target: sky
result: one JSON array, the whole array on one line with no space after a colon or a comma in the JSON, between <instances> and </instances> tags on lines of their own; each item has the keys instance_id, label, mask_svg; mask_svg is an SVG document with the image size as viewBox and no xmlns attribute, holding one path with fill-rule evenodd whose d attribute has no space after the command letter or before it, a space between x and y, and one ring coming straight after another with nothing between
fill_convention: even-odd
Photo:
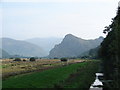
<instances>
[{"instance_id":1,"label":"sky","mask_svg":"<svg viewBox=\"0 0 120 90\"><path fill-rule=\"evenodd\" d=\"M21 40L38 37L42 38L51 37L58 37L63 38L66 34L70 34L70 33L78 37L80 37L84 39L94 39L99 37L100 36L105 36L103 33L104 27L109 25L110 23L111 25L111 19L115 17L118 5L118 0L1 0L0 5L0 37L7 37L15 39Z\"/></svg>"}]
</instances>

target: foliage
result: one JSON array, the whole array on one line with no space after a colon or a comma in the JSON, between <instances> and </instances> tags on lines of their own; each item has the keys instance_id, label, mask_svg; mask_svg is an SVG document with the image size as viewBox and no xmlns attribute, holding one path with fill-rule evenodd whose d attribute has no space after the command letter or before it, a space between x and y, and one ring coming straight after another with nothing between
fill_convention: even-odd
<instances>
[{"instance_id":1,"label":"foliage","mask_svg":"<svg viewBox=\"0 0 120 90\"><path fill-rule=\"evenodd\" d=\"M32 58L31 56L30 61L35 61L36 60L33 56Z\"/></svg>"},{"instance_id":2,"label":"foliage","mask_svg":"<svg viewBox=\"0 0 120 90\"><path fill-rule=\"evenodd\" d=\"M61 58L62 63L63 62L67 62L68 59L66 58Z\"/></svg>"},{"instance_id":3,"label":"foliage","mask_svg":"<svg viewBox=\"0 0 120 90\"><path fill-rule=\"evenodd\" d=\"M26 61L24 58L23 61Z\"/></svg>"},{"instance_id":4,"label":"foliage","mask_svg":"<svg viewBox=\"0 0 120 90\"><path fill-rule=\"evenodd\" d=\"M108 90L113 90L113 88L120 88L120 84L119 86L120 80L120 70L119 72L120 66L120 8L119 6L118 11L116 17L113 19L112 24L107 27L104 31L104 32L109 34L107 36L104 40L101 45L100 52L99 54L103 61L103 68L105 76L105 79L108 80L112 80L112 82L104 85L106 86L105 87L110 89Z\"/></svg>"},{"instance_id":5,"label":"foliage","mask_svg":"<svg viewBox=\"0 0 120 90\"><path fill-rule=\"evenodd\" d=\"M21 61L21 59L20 58L16 58L12 61Z\"/></svg>"}]
</instances>

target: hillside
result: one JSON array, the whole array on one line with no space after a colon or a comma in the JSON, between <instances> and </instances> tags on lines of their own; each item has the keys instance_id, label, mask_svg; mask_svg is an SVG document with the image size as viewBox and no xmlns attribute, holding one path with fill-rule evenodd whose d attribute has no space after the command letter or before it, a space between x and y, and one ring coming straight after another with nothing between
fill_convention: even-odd
<instances>
[{"instance_id":1,"label":"hillside","mask_svg":"<svg viewBox=\"0 0 120 90\"><path fill-rule=\"evenodd\" d=\"M60 43L62 40L62 38L51 37L49 38L34 38L25 40L25 41L35 44L39 46L45 50L48 56L50 50L53 48L54 48L55 45Z\"/></svg>"},{"instance_id":2,"label":"hillside","mask_svg":"<svg viewBox=\"0 0 120 90\"><path fill-rule=\"evenodd\" d=\"M51 58L58 57L56 58L67 57L74 57L78 56L83 53L87 51L100 45L100 44L103 40L103 37L99 37L99 38L92 40L85 40L77 37L71 34L67 34L61 43L55 46L50 52L49 57Z\"/></svg>"},{"instance_id":3,"label":"hillside","mask_svg":"<svg viewBox=\"0 0 120 90\"><path fill-rule=\"evenodd\" d=\"M9 53L4 50L0 48L0 58L9 58L10 57Z\"/></svg>"},{"instance_id":4,"label":"hillside","mask_svg":"<svg viewBox=\"0 0 120 90\"><path fill-rule=\"evenodd\" d=\"M2 45L2 49L9 53L9 54L13 55L28 56L38 56L39 57L47 55L46 54L44 50L38 46L34 44L29 43L24 41L16 40L8 38L1 38L2 42L2 44L0 42L0 47Z\"/></svg>"},{"instance_id":5,"label":"hillside","mask_svg":"<svg viewBox=\"0 0 120 90\"><path fill-rule=\"evenodd\" d=\"M93 48L85 52L78 56L80 58L85 58L94 59L98 59L99 58L98 54L99 52L100 46Z\"/></svg>"}]
</instances>

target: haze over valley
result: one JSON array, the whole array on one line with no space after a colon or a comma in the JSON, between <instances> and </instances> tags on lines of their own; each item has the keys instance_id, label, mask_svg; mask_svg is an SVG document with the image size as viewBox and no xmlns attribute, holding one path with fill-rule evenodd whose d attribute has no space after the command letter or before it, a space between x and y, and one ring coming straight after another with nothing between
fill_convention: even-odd
<instances>
[{"instance_id":1,"label":"haze over valley","mask_svg":"<svg viewBox=\"0 0 120 90\"><path fill-rule=\"evenodd\" d=\"M113 90L115 89L120 90L120 28L120 0L0 0L0 63L0 76L1 74L0 83L0 89L28 89L35 89L33 88L45 89L49 88L57 90L62 89L95 90Z\"/></svg>"},{"instance_id":2,"label":"haze over valley","mask_svg":"<svg viewBox=\"0 0 120 90\"><path fill-rule=\"evenodd\" d=\"M36 38L25 40L17 40L9 38L1 38L2 43L0 43L0 46L2 46L2 50L3 50L8 53L3 53L3 54L3 56L5 56L7 55L4 55L5 54L11 54L9 55L8 56L13 55L15 55L27 57L45 57L49 56L51 58L59 57L57 58L64 57L74 57L79 55L89 50L97 47L98 46L99 46L103 39L103 37L99 37L98 39L90 40L85 40L77 37L71 34L67 34L63 39L61 38L47 38L39 39L41 38Z\"/></svg>"},{"instance_id":3,"label":"haze over valley","mask_svg":"<svg viewBox=\"0 0 120 90\"><path fill-rule=\"evenodd\" d=\"M96 1L92 0L88 1L86 0L76 1L76 0L72 2L67 0L63 1L57 0L59 1L51 1L53 0L47 1L42 0L38 1L22 1L12 0L14 1L8 0L10 1L3 0L1 4L0 5L0 14L1 12L0 18L2 18L4 22L0 22L0 25L2 25L3 29L1 34L2 42L0 43L2 47L1 49L10 55L30 57L34 56L35 57L44 57L48 56L49 58L60 57L72 57L77 56L91 49L95 48L100 45L100 43L103 41L95 40L100 37L105 37L105 36L102 31L107 24L111 22L111 18L116 15L115 14L116 10L115 10L117 2L115 4L113 0L107 1L100 0ZM70 35L71 33L71 37L67 37L69 33ZM2 14L5 16L3 17L1 16ZM3 7L2 6L3 3ZM3 8L3 12L2 11Z\"/></svg>"}]
</instances>

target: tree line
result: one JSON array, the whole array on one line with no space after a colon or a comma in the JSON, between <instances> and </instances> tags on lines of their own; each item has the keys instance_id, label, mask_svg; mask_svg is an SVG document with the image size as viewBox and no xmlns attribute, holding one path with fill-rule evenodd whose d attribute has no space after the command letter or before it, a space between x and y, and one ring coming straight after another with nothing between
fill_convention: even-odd
<instances>
[{"instance_id":1,"label":"tree line","mask_svg":"<svg viewBox=\"0 0 120 90\"><path fill-rule=\"evenodd\" d=\"M112 89L116 88L120 89L120 7L118 7L117 14L112 20L112 24L108 26L106 26L104 31L103 32L103 33L107 33L107 36L106 37L101 44L99 52L99 56L101 57L103 64L103 68L104 76L106 80L105 84L104 82L105 86L104 87L109 89L107 90L114 90Z\"/></svg>"}]
</instances>

